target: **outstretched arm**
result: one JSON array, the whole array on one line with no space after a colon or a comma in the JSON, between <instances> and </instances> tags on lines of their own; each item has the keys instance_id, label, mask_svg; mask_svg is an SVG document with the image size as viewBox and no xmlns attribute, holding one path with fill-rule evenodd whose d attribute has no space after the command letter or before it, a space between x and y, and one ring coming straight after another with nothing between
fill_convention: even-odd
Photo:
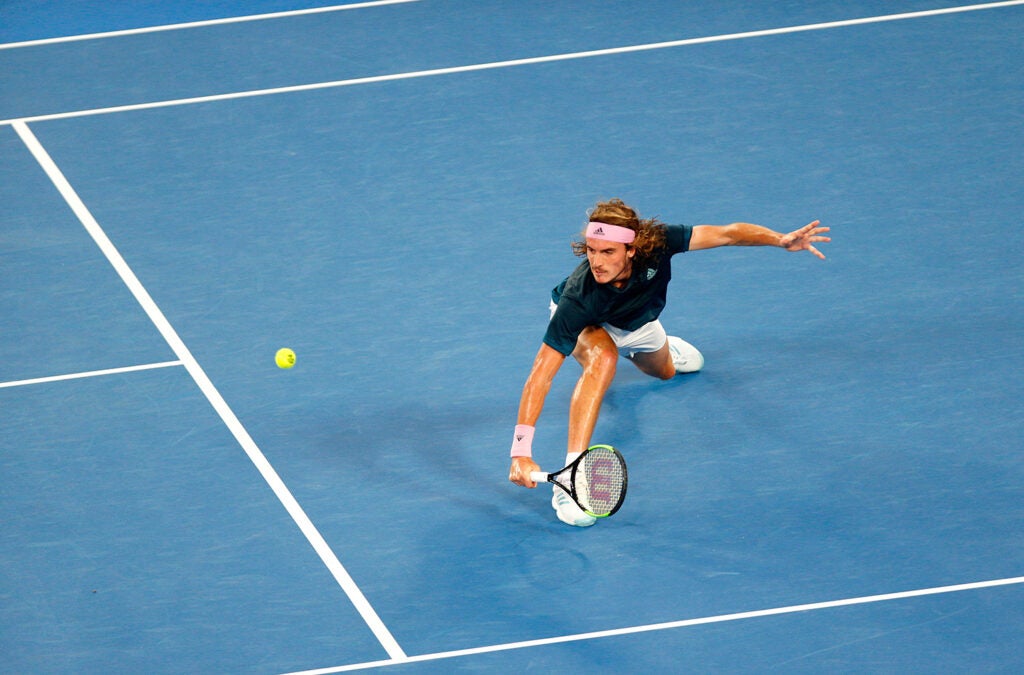
<instances>
[{"instance_id":1,"label":"outstretched arm","mask_svg":"<svg viewBox=\"0 0 1024 675\"><path fill-rule=\"evenodd\" d=\"M831 228L821 226L817 220L801 228L784 235L762 226L748 223L736 223L722 226L702 225L694 227L690 243L690 250L698 250L726 246L776 246L791 251L808 251L822 259L826 258L813 244L831 241L830 237L824 236Z\"/></svg>"}]
</instances>

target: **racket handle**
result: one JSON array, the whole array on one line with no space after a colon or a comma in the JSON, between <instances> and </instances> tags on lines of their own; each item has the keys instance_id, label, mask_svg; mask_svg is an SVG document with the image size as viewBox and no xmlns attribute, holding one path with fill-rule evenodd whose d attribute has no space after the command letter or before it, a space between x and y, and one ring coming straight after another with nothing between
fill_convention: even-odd
<instances>
[{"instance_id":1,"label":"racket handle","mask_svg":"<svg viewBox=\"0 0 1024 675\"><path fill-rule=\"evenodd\" d=\"M533 482L538 483L544 483L548 482L549 475L551 475L546 472L540 471L534 471L530 473L530 477Z\"/></svg>"}]
</instances>

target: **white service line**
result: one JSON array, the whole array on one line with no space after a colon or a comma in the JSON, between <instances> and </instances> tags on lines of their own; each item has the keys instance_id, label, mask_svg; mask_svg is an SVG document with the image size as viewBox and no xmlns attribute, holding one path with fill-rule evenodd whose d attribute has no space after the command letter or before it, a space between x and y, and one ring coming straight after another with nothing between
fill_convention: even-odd
<instances>
[{"instance_id":1,"label":"white service line","mask_svg":"<svg viewBox=\"0 0 1024 675\"><path fill-rule=\"evenodd\" d=\"M184 365L181 361L164 362L138 365L134 366L116 368L83 372L54 376L36 378L17 381L0 382L0 388L21 386L102 376L177 366Z\"/></svg>"},{"instance_id":2,"label":"white service line","mask_svg":"<svg viewBox=\"0 0 1024 675\"><path fill-rule=\"evenodd\" d=\"M320 534L176 332L42 145L24 122L14 122L14 129L154 324L280 501L392 659L405 659L405 654L341 563Z\"/></svg>"},{"instance_id":3,"label":"white service line","mask_svg":"<svg viewBox=\"0 0 1024 675\"><path fill-rule=\"evenodd\" d=\"M283 18L380 6L416 2L420 0L376 0L374 1L270 13L181 23L78 35L41 39L0 44L0 50L64 43L69 42L109 38L168 31Z\"/></svg>"},{"instance_id":4,"label":"white service line","mask_svg":"<svg viewBox=\"0 0 1024 675\"><path fill-rule=\"evenodd\" d=\"M144 110L318 90L487 70L631 53L686 46L839 28L999 8L1024 4L1024 0L1006 0L1006 1L820 23L736 33L630 46L501 61L357 78L195 97L23 117L12 119L0 120L0 125L8 125L18 121L35 122Z\"/></svg>"},{"instance_id":5,"label":"white service line","mask_svg":"<svg viewBox=\"0 0 1024 675\"><path fill-rule=\"evenodd\" d=\"M556 637L414 656L396 660L371 662L293 672L286 675L322 675L389 666L398 664L439 660L488 653L633 634L796 613L951 593L1013 585L1024 584L1024 577L1009 578L860 597L713 616Z\"/></svg>"}]
</instances>

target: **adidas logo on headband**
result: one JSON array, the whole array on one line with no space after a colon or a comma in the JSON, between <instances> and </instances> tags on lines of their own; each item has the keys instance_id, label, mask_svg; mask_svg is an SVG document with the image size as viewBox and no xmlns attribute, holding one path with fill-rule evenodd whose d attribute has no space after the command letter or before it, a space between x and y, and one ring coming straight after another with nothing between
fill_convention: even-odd
<instances>
[{"instance_id":1,"label":"adidas logo on headband","mask_svg":"<svg viewBox=\"0 0 1024 675\"><path fill-rule=\"evenodd\" d=\"M596 221L590 221L586 229L585 236L588 238L593 238L626 244L630 244L635 240L636 232L629 228L603 223Z\"/></svg>"}]
</instances>

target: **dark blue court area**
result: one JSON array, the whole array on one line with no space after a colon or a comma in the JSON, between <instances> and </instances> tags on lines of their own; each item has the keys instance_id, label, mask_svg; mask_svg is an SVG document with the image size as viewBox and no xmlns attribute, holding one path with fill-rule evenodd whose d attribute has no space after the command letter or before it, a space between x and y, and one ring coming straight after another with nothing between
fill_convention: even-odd
<instances>
[{"instance_id":1,"label":"dark blue court area","mask_svg":"<svg viewBox=\"0 0 1024 675\"><path fill-rule=\"evenodd\" d=\"M975 5L940 0L763 2L413 0L330 7L281 1L252 3L0 2L0 671L12 673L329 673L356 670L402 673L1017 672L1024 668L1024 229L1020 224L1024 177L1024 1ZM594 203L614 196L668 223L756 222L786 233L817 219L832 230L825 261L776 249L732 247L676 255L664 325L703 351L705 370L662 383L621 360L593 439L617 447L629 462L629 494L619 513L583 530L557 521L548 489L524 490L506 480L519 396L547 324L549 291L579 263L569 249ZM568 361L558 375L537 428L533 456L548 471L563 465L569 401L580 367ZM281 346L296 350L297 366L279 370L273 356Z\"/></svg>"}]
</instances>

